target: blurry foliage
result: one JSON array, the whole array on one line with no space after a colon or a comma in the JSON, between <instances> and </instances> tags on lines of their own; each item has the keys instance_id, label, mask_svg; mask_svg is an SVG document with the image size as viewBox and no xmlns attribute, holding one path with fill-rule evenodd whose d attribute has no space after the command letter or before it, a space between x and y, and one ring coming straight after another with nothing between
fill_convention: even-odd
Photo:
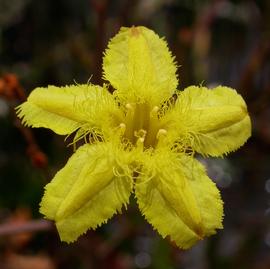
<instances>
[{"instance_id":1,"label":"blurry foliage","mask_svg":"<svg viewBox=\"0 0 270 269\"><path fill-rule=\"evenodd\" d=\"M140 0L49 0L45 1L23 0L0 0L0 186L0 268L66 268L102 268L201 269L210 268L265 269L270 268L269 248L270 242L270 87L270 2L266 0ZM129 211L115 217L106 225L94 232L90 231L77 242L70 245L60 243L56 232L48 226L47 231L34 234L26 238L3 236L2 225L29 225L28 220L40 218L38 206L45 184L66 161L72 150L59 138L47 130L36 130L25 133L15 120L13 108L22 101L22 96L13 93L4 78L7 73L14 73L19 80L21 89L25 88L26 95L34 88L40 86L82 83L87 81L100 82L102 53L110 37L118 31L120 26L140 25L148 26L167 39L179 65L180 90L191 84L217 85L222 84L236 88L247 101L253 122L253 136L241 150L221 160L212 159L206 162L209 174L221 190L225 203L224 229L215 236L202 242L188 251L181 251L153 232L137 211L136 201L132 200ZM39 166L40 156L48 156L48 165ZM29 151L31 143L35 145L34 150ZM30 212L25 218L20 212Z\"/></svg>"}]
</instances>

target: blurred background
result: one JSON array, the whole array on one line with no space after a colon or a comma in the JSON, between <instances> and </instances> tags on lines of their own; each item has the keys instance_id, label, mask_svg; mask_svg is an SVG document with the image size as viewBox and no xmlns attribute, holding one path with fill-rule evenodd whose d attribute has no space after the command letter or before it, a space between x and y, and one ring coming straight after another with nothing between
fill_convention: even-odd
<instances>
[{"instance_id":1,"label":"blurred background","mask_svg":"<svg viewBox=\"0 0 270 269\"><path fill-rule=\"evenodd\" d=\"M146 268L157 269L221 269L225 268L248 269L270 269L270 96L270 0L264 0L204 0L48 0L44 1L24 0L0 0L0 269L56 269L60 268L71 269L105 268L114 269ZM91 78L92 83L102 83L101 74L102 55L108 41L121 26L145 25L166 39L179 65L180 90L191 84L203 84L209 87L221 84L235 88L246 99L253 124L253 136L241 149L225 158L199 159L207 166L209 175L218 185L225 203L224 230L186 251L179 250L173 244L157 235L141 216L133 198L126 212L116 216L105 225L95 231L90 231L73 244L61 243L53 224L42 219L38 209L44 186L65 163L72 153L72 149L64 139L48 130L23 128L15 116L14 110L36 86L63 85L86 82Z\"/></svg>"}]
</instances>

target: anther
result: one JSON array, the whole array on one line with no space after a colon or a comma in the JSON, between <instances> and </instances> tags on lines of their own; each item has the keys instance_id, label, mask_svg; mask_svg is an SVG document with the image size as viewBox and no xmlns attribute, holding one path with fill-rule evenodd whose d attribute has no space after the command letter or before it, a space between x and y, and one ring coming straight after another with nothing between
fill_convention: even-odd
<instances>
[{"instance_id":1,"label":"anther","mask_svg":"<svg viewBox=\"0 0 270 269\"><path fill-rule=\"evenodd\" d=\"M127 102L126 107L128 110L133 110L133 106L129 103L128 104Z\"/></svg>"},{"instance_id":2,"label":"anther","mask_svg":"<svg viewBox=\"0 0 270 269\"><path fill-rule=\"evenodd\" d=\"M127 103L125 107L126 107L127 111L126 112L125 122L126 126L125 134L126 138L130 140L131 142L135 142L133 141L134 123L134 106L129 103Z\"/></svg>"},{"instance_id":3,"label":"anther","mask_svg":"<svg viewBox=\"0 0 270 269\"><path fill-rule=\"evenodd\" d=\"M122 135L125 133L126 129L126 124L124 123L120 123L119 126L120 131Z\"/></svg>"},{"instance_id":4,"label":"anther","mask_svg":"<svg viewBox=\"0 0 270 269\"><path fill-rule=\"evenodd\" d=\"M156 136L156 139L160 139L162 137L166 136L167 132L167 130L163 129L159 129Z\"/></svg>"},{"instance_id":5,"label":"anther","mask_svg":"<svg viewBox=\"0 0 270 269\"><path fill-rule=\"evenodd\" d=\"M126 128L126 124L122 123L119 124L120 129L125 130Z\"/></svg>"},{"instance_id":6,"label":"anther","mask_svg":"<svg viewBox=\"0 0 270 269\"><path fill-rule=\"evenodd\" d=\"M157 111L158 113L159 107L157 106L153 106L155 107L151 110L150 114L153 118L153 116L157 116Z\"/></svg>"}]
</instances>

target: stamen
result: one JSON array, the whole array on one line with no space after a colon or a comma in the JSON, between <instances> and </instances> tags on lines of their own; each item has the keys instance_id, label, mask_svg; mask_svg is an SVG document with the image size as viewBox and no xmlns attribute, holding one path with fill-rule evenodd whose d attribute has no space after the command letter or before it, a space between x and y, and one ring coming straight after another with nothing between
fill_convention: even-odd
<instances>
[{"instance_id":1,"label":"stamen","mask_svg":"<svg viewBox=\"0 0 270 269\"><path fill-rule=\"evenodd\" d=\"M151 112L151 116L154 115L156 115L159 110L159 107L157 106L153 106L155 107L151 110L150 114Z\"/></svg>"},{"instance_id":2,"label":"stamen","mask_svg":"<svg viewBox=\"0 0 270 269\"><path fill-rule=\"evenodd\" d=\"M158 140L163 137L167 135L167 130L163 129L159 129L157 133L156 138Z\"/></svg>"},{"instance_id":3,"label":"stamen","mask_svg":"<svg viewBox=\"0 0 270 269\"><path fill-rule=\"evenodd\" d=\"M128 110L133 110L134 109L132 105L129 103L128 104L127 102L126 107Z\"/></svg>"},{"instance_id":4,"label":"stamen","mask_svg":"<svg viewBox=\"0 0 270 269\"><path fill-rule=\"evenodd\" d=\"M150 115L152 117L157 117L157 115L159 108L158 106L153 106L155 107L151 110Z\"/></svg>"},{"instance_id":5,"label":"stamen","mask_svg":"<svg viewBox=\"0 0 270 269\"><path fill-rule=\"evenodd\" d=\"M123 133L125 132L126 128L126 124L122 123L121 124L120 122L119 127Z\"/></svg>"},{"instance_id":6,"label":"stamen","mask_svg":"<svg viewBox=\"0 0 270 269\"><path fill-rule=\"evenodd\" d=\"M133 138L134 122L134 107L129 103L127 103L126 106L127 110L126 117L125 125L126 124L125 136L132 142L133 142Z\"/></svg>"}]
</instances>

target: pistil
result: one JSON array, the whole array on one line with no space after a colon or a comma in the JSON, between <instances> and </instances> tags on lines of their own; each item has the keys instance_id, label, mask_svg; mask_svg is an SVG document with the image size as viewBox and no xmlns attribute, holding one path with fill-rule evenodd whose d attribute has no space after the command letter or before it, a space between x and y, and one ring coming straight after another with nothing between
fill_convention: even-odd
<instances>
[{"instance_id":1,"label":"pistil","mask_svg":"<svg viewBox=\"0 0 270 269\"><path fill-rule=\"evenodd\" d=\"M158 116L159 107L155 106L151 111L149 105L145 103L141 104L132 104L128 103L126 106L126 114L125 123L121 123L120 126L124 131L123 135L133 144L137 146L143 146L143 148L155 147L157 143L161 138L161 136L165 135L167 131L161 128L160 123Z\"/></svg>"},{"instance_id":2,"label":"pistil","mask_svg":"<svg viewBox=\"0 0 270 269\"><path fill-rule=\"evenodd\" d=\"M147 136L145 142L145 146L147 147L154 146L155 141L156 137L157 130L159 129L159 125L158 114L159 108L160 107L156 106L151 110L150 114L150 118L149 123Z\"/></svg>"}]
</instances>

